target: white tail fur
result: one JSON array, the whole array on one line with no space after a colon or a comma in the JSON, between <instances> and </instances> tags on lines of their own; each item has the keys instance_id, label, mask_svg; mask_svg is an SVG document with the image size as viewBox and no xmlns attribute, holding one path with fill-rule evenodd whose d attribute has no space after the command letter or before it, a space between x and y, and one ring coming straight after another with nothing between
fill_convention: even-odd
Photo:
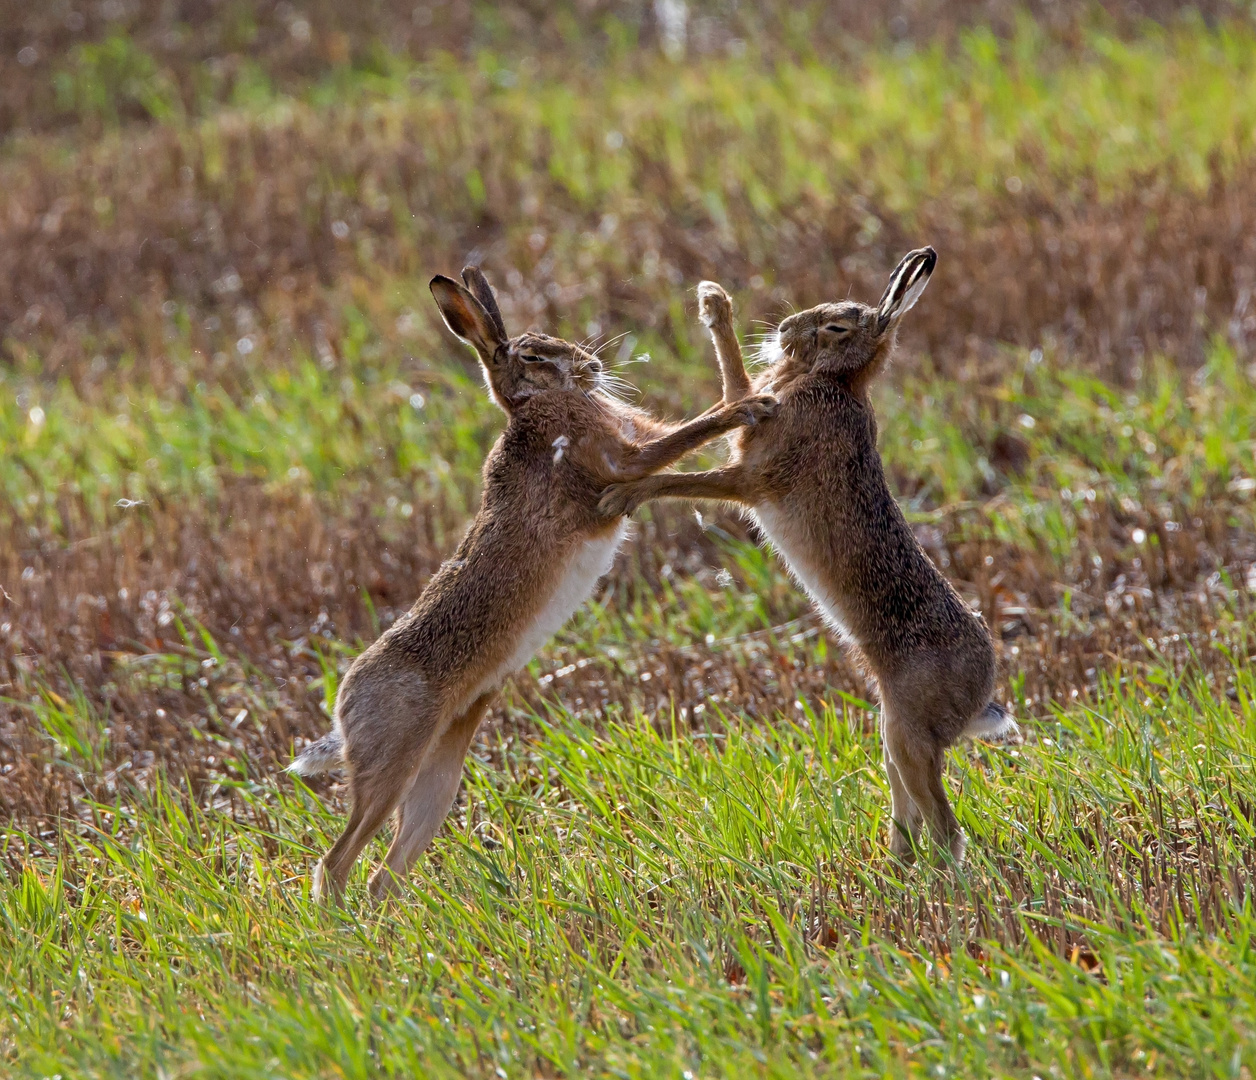
<instances>
[{"instance_id":1,"label":"white tail fur","mask_svg":"<svg viewBox=\"0 0 1256 1080\"><path fill-rule=\"evenodd\" d=\"M343 765L343 737L338 727L305 748L286 768L285 772L304 777L322 775L333 769Z\"/></svg>"},{"instance_id":2,"label":"white tail fur","mask_svg":"<svg viewBox=\"0 0 1256 1080\"><path fill-rule=\"evenodd\" d=\"M1022 741L1020 729L1012 715L1002 705L991 701L968 725L963 732L963 736L990 742L1018 743Z\"/></svg>"}]
</instances>

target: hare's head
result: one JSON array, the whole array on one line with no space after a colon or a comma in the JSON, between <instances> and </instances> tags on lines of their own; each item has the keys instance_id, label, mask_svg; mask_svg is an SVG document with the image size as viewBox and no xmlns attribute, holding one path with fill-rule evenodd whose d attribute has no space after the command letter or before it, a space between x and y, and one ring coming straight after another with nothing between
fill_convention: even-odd
<instances>
[{"instance_id":1,"label":"hare's head","mask_svg":"<svg viewBox=\"0 0 1256 1080\"><path fill-rule=\"evenodd\" d=\"M430 286L445 323L452 332L476 350L485 372L488 388L495 401L509 414L528 398L542 392L581 390L591 393L602 388L605 373L601 361L577 345L541 333L527 332L512 338L507 336L503 320L491 286L478 267L468 266L461 272L465 286L441 275L432 278Z\"/></svg>"},{"instance_id":2,"label":"hare's head","mask_svg":"<svg viewBox=\"0 0 1256 1080\"><path fill-rule=\"evenodd\" d=\"M851 377L861 384L876 371L889 352L899 320L915 304L927 284L938 258L933 248L926 247L907 254L895 270L878 306L874 308L854 301L828 303L787 317L764 344L765 358L779 364L784 375L823 371Z\"/></svg>"}]
</instances>

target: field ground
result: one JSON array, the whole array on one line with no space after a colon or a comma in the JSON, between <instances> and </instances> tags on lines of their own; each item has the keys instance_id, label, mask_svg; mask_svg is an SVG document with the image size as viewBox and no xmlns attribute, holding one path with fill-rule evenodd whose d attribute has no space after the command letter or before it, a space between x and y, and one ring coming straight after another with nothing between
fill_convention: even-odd
<instances>
[{"instance_id":1,"label":"field ground","mask_svg":"<svg viewBox=\"0 0 1256 1080\"><path fill-rule=\"evenodd\" d=\"M655 5L373 4L350 16L331 3L30 5L0 0L0 973L0 1073L51 1076L1253 1076L1256 1050L1256 23L1239 7L1057 3L1021 9L957 0L888 7L879 22L863 5L691 5L683 39ZM650 507L597 598L506 688L474 746L461 799L401 905L370 911L360 865L343 912L311 905L307 871L344 820L341 785L280 776L294 749L325 730L338 679L358 650L408 607L475 507L480 462L500 427L464 351L438 326L425 281L478 258L499 288L508 322L599 340L653 409L676 417L710 403L719 381L695 318L692 285L708 276L728 284L748 335L791 309L848 293L871 301L901 252L928 241L941 258L877 399L886 468L923 545L995 630L1004 699L1027 731L1021 747L956 747L947 774L971 848L963 873L891 863L872 690L739 517L713 508Z\"/></svg>"}]
</instances>

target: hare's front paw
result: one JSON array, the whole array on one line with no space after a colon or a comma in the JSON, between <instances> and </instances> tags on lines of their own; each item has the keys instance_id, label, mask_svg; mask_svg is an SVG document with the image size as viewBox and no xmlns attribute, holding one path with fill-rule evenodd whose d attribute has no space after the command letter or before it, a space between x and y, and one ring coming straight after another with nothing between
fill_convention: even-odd
<instances>
[{"instance_id":1,"label":"hare's front paw","mask_svg":"<svg viewBox=\"0 0 1256 1080\"><path fill-rule=\"evenodd\" d=\"M729 406L734 418L741 424L745 426L753 426L759 422L774 415L778 408L780 402L771 394L759 394L745 397Z\"/></svg>"},{"instance_id":2,"label":"hare's front paw","mask_svg":"<svg viewBox=\"0 0 1256 1080\"><path fill-rule=\"evenodd\" d=\"M605 517L618 517L632 513L640 503L633 496L633 485L629 483L610 485L601 494L599 502L599 512Z\"/></svg>"},{"instance_id":3,"label":"hare's front paw","mask_svg":"<svg viewBox=\"0 0 1256 1080\"><path fill-rule=\"evenodd\" d=\"M709 328L718 323L732 324L732 303L726 291L717 283L710 281L702 281L697 288L700 321Z\"/></svg>"}]
</instances>

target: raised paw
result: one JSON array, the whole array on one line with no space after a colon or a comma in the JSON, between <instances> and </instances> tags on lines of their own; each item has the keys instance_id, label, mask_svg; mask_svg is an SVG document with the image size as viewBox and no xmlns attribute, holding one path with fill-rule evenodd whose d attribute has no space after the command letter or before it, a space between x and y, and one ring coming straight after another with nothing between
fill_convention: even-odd
<instances>
[{"instance_id":1,"label":"raised paw","mask_svg":"<svg viewBox=\"0 0 1256 1080\"><path fill-rule=\"evenodd\" d=\"M726 323L731 325L733 316L731 300L725 290L717 283L710 281L701 281L697 287L700 321L709 328L718 323Z\"/></svg>"},{"instance_id":2,"label":"raised paw","mask_svg":"<svg viewBox=\"0 0 1256 1080\"><path fill-rule=\"evenodd\" d=\"M604 489L600 497L598 508L600 513L604 516L612 518L630 514L637 508L640 502L633 497L631 484L624 483L612 485Z\"/></svg>"},{"instance_id":3,"label":"raised paw","mask_svg":"<svg viewBox=\"0 0 1256 1080\"><path fill-rule=\"evenodd\" d=\"M767 394L749 395L735 402L728 406L736 420L744 426L753 426L759 422L774 415L779 407L779 402L773 395Z\"/></svg>"}]
</instances>

